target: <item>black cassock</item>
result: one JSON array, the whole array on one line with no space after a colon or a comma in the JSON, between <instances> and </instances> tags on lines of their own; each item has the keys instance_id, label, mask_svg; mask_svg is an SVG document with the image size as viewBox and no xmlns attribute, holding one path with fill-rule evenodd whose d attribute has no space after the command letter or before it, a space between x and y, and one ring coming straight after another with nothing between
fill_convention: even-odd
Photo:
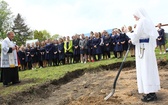
<instances>
[{"instance_id":1,"label":"black cassock","mask_svg":"<svg viewBox=\"0 0 168 105\"><path fill-rule=\"evenodd\" d=\"M2 71L0 67L0 82L2 82Z\"/></svg>"},{"instance_id":2,"label":"black cassock","mask_svg":"<svg viewBox=\"0 0 168 105\"><path fill-rule=\"evenodd\" d=\"M8 68L1 68L1 78L2 80L0 81L3 81L3 85L9 85L9 84L11 81L13 85L14 84L21 82L19 80L18 70L18 67L11 68L7 67ZM10 48L8 52L8 53L12 53L12 49Z\"/></svg>"},{"instance_id":3,"label":"black cassock","mask_svg":"<svg viewBox=\"0 0 168 105\"><path fill-rule=\"evenodd\" d=\"M1 73L2 77L3 85L9 85L9 84L11 81L13 85L14 84L21 82L19 80L18 70L18 67L14 67L16 68L1 68Z\"/></svg>"}]
</instances>

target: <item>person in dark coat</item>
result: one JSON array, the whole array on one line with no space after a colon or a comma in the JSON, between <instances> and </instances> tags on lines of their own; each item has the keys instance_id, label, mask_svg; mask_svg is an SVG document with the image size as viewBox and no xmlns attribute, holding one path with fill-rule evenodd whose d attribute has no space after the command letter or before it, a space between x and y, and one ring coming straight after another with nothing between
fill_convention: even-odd
<instances>
[{"instance_id":1,"label":"person in dark coat","mask_svg":"<svg viewBox=\"0 0 168 105\"><path fill-rule=\"evenodd\" d=\"M25 50L26 58L26 60L25 58L26 65L29 70L32 69L32 62L31 61L32 59L30 54L31 48L29 43L27 43L27 46Z\"/></svg>"},{"instance_id":2,"label":"person in dark coat","mask_svg":"<svg viewBox=\"0 0 168 105\"><path fill-rule=\"evenodd\" d=\"M65 58L64 47L64 43L62 38L60 38L59 41L58 49L59 55L59 65L62 61L63 66L65 63Z\"/></svg>"},{"instance_id":3,"label":"person in dark coat","mask_svg":"<svg viewBox=\"0 0 168 105\"><path fill-rule=\"evenodd\" d=\"M74 37L73 44L73 51L74 63L78 63L80 59L80 54L79 41L79 40L77 36L79 35L75 35Z\"/></svg>"},{"instance_id":4,"label":"person in dark coat","mask_svg":"<svg viewBox=\"0 0 168 105\"><path fill-rule=\"evenodd\" d=\"M50 40L50 45L49 58L49 66L53 66L53 55L54 57L53 49L55 45L54 44L54 40Z\"/></svg>"},{"instance_id":5,"label":"person in dark coat","mask_svg":"<svg viewBox=\"0 0 168 105\"><path fill-rule=\"evenodd\" d=\"M46 67L45 52L45 42L43 41L42 40L40 50L40 54L41 56L39 58L42 63L41 65L42 67Z\"/></svg>"},{"instance_id":6,"label":"person in dark coat","mask_svg":"<svg viewBox=\"0 0 168 105\"><path fill-rule=\"evenodd\" d=\"M90 33L90 35L87 42L88 52L88 62L94 62L93 55L93 50L92 45L93 47L92 42L93 36L94 34L92 30Z\"/></svg>"},{"instance_id":7,"label":"person in dark coat","mask_svg":"<svg viewBox=\"0 0 168 105\"><path fill-rule=\"evenodd\" d=\"M121 42L123 49L123 57L125 55L128 48L128 44L129 38L126 34L125 31L125 27L122 27L120 35Z\"/></svg>"},{"instance_id":8,"label":"person in dark coat","mask_svg":"<svg viewBox=\"0 0 168 105\"><path fill-rule=\"evenodd\" d=\"M40 49L41 45L40 47L40 42L38 40L36 43L35 41L36 47L36 61L40 69L42 66L43 68L42 61L43 60L39 59L41 56Z\"/></svg>"},{"instance_id":9,"label":"person in dark coat","mask_svg":"<svg viewBox=\"0 0 168 105\"><path fill-rule=\"evenodd\" d=\"M105 50L107 50L105 48L105 44L104 43L105 37L108 33L105 29L101 34L101 45L100 43L101 47L101 50L103 55L103 59L107 59L107 54ZM110 45L109 44L109 46L110 46Z\"/></svg>"},{"instance_id":10,"label":"person in dark coat","mask_svg":"<svg viewBox=\"0 0 168 105\"><path fill-rule=\"evenodd\" d=\"M165 40L165 33L163 28L161 28L161 23L159 23L158 26L159 29L158 30L159 35L157 39L157 45L159 46L160 54L165 54L166 53ZM163 46L163 50L162 52L162 48Z\"/></svg>"},{"instance_id":11,"label":"person in dark coat","mask_svg":"<svg viewBox=\"0 0 168 105\"><path fill-rule=\"evenodd\" d=\"M58 66L59 61L59 57L58 46L59 42L58 44L58 40L54 40L53 53L53 64L54 66Z\"/></svg>"},{"instance_id":12,"label":"person in dark coat","mask_svg":"<svg viewBox=\"0 0 168 105\"><path fill-rule=\"evenodd\" d=\"M26 58L24 46L22 45L19 50L18 53L18 57L20 61L21 66L21 70L25 70L26 69L25 58Z\"/></svg>"},{"instance_id":13,"label":"person in dark coat","mask_svg":"<svg viewBox=\"0 0 168 105\"><path fill-rule=\"evenodd\" d=\"M45 54L45 58L47 62L47 66L51 66L52 64L52 58L51 60L52 56L52 42L51 44L50 40L48 40L46 41L45 52L46 50Z\"/></svg>"},{"instance_id":14,"label":"person in dark coat","mask_svg":"<svg viewBox=\"0 0 168 105\"><path fill-rule=\"evenodd\" d=\"M78 34L77 37L78 43L80 41L81 37L82 36ZM80 48L79 48L78 61L80 61ZM79 47L79 44L78 45Z\"/></svg>"},{"instance_id":15,"label":"person in dark coat","mask_svg":"<svg viewBox=\"0 0 168 105\"><path fill-rule=\"evenodd\" d=\"M101 41L101 38L100 40L99 35L96 31L95 34L95 36L92 40L93 56L94 61L101 60L101 52L102 54L100 45ZM98 56L98 59L96 59L96 56Z\"/></svg>"},{"instance_id":16,"label":"person in dark coat","mask_svg":"<svg viewBox=\"0 0 168 105\"><path fill-rule=\"evenodd\" d=\"M32 64L32 70L36 69L36 51L37 53L36 48L33 42L32 45L32 46L30 50L31 59L32 61L31 60Z\"/></svg>"},{"instance_id":17,"label":"person in dark coat","mask_svg":"<svg viewBox=\"0 0 168 105\"><path fill-rule=\"evenodd\" d=\"M116 41L115 44L115 49L118 54L117 55L118 58L121 58L122 57L123 47L121 43L122 42L120 34L121 31L118 29L117 32L117 36L116 34L115 41ZM119 56L118 57L118 55L119 55Z\"/></svg>"},{"instance_id":18,"label":"person in dark coat","mask_svg":"<svg viewBox=\"0 0 168 105\"><path fill-rule=\"evenodd\" d=\"M92 48L93 44L92 46L92 40L93 36L91 34L87 42L88 52L88 62L92 62L90 61L94 62L93 58L92 54L93 55L92 51L93 53Z\"/></svg>"},{"instance_id":19,"label":"person in dark coat","mask_svg":"<svg viewBox=\"0 0 168 105\"><path fill-rule=\"evenodd\" d=\"M117 33L116 34L116 29L113 29L111 37L111 50L113 53L115 58L117 58L116 46L116 42L115 38Z\"/></svg>"},{"instance_id":20,"label":"person in dark coat","mask_svg":"<svg viewBox=\"0 0 168 105\"><path fill-rule=\"evenodd\" d=\"M110 58L110 46L111 38L108 33L106 33L103 40L104 40L104 48L103 46L104 50L104 54L103 54L106 59L107 59L107 55L109 60Z\"/></svg>"},{"instance_id":21,"label":"person in dark coat","mask_svg":"<svg viewBox=\"0 0 168 105\"><path fill-rule=\"evenodd\" d=\"M98 32L98 35L100 39L100 56L99 54L100 58L99 60L103 59L102 58L102 56L104 52L104 34L103 34L100 32ZM105 32L106 34L106 31Z\"/></svg>"}]
</instances>

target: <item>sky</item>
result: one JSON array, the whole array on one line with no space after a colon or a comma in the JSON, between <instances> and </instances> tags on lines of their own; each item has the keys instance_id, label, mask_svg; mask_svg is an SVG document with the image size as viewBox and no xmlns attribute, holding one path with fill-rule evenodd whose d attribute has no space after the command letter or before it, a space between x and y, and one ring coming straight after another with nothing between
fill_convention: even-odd
<instances>
[{"instance_id":1,"label":"sky","mask_svg":"<svg viewBox=\"0 0 168 105\"><path fill-rule=\"evenodd\" d=\"M115 28L120 28L124 25L128 26L136 24L135 20L133 16L133 13L135 9L141 7L145 8L148 14L152 20L154 24L162 23L163 24L168 24L167 19L168 21L168 13L166 8L168 3L168 0L4 0L8 3L11 10L15 16L19 13L20 13L25 20L26 24L33 30L47 30L51 35L58 34L62 36L70 36L75 34L88 33L91 31L96 32L102 32L103 30ZM166 30L168 27L162 27Z\"/></svg>"}]
</instances>

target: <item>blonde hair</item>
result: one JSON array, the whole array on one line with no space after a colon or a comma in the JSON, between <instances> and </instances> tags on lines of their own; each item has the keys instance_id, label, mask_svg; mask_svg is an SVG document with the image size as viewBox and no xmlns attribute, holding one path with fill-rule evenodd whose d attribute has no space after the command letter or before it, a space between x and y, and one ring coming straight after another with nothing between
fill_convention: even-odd
<instances>
[{"instance_id":1,"label":"blonde hair","mask_svg":"<svg viewBox=\"0 0 168 105\"><path fill-rule=\"evenodd\" d=\"M128 31L131 32L132 30L132 26L128 26Z\"/></svg>"}]
</instances>

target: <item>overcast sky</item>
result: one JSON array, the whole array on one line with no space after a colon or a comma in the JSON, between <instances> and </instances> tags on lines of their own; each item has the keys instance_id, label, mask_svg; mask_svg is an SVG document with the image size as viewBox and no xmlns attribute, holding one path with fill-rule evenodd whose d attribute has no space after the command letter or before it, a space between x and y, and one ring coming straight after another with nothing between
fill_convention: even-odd
<instances>
[{"instance_id":1,"label":"overcast sky","mask_svg":"<svg viewBox=\"0 0 168 105\"><path fill-rule=\"evenodd\" d=\"M115 27L120 28L124 25L128 26L129 25L133 26L135 23L135 21L132 14L135 9L136 8L140 7L144 7L147 11L152 20L153 20L154 24L158 24L160 22L164 24L167 24L168 16L167 6L168 2L167 0L5 0L9 5L14 15L18 13L20 13L24 18L29 27L34 30L34 29L41 30L45 29L53 35L54 34L59 34L65 36L69 35L73 35L76 33L88 33L91 31L103 31L103 30L115 28ZM165 28L166 30L166 27L162 27Z\"/></svg>"}]
</instances>

